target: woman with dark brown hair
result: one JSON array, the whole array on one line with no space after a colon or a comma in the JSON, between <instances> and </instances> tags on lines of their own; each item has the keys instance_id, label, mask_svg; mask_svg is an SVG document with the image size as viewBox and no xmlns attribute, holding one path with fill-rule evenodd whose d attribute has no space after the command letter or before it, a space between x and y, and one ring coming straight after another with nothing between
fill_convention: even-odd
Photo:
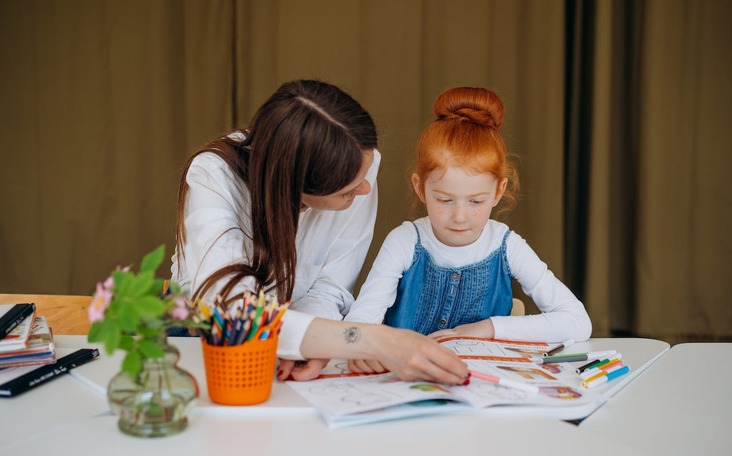
<instances>
[{"instance_id":1,"label":"woman with dark brown hair","mask_svg":"<svg viewBox=\"0 0 732 456\"><path fill-rule=\"evenodd\" d=\"M261 287L276 291L281 300L291 301L279 338L278 355L281 359L278 378L308 379L316 376L328 358L369 358L381 360L384 367L405 379L423 379L455 384L462 383L468 373L463 363L449 351L413 332L375 325L347 324L340 321L353 301L351 292L372 239L377 206L376 177L380 160L375 126L369 114L355 100L335 86L318 81L300 80L283 84L258 110L249 127L213 141L189 160L179 188L176 253L173 258L173 279L191 291L193 298L222 299L225 305L240 297L244 291ZM295 367L295 360L310 359L309 363Z\"/></svg>"}]
</instances>

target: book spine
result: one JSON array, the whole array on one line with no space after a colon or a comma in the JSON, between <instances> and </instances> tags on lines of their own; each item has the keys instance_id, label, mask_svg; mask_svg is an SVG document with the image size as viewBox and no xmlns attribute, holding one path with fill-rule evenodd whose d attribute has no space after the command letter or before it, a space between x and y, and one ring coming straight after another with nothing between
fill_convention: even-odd
<instances>
[{"instance_id":1,"label":"book spine","mask_svg":"<svg viewBox=\"0 0 732 456\"><path fill-rule=\"evenodd\" d=\"M35 310L35 303L29 303L27 304L16 304L13 308L0 318L0 339L5 337L26 318Z\"/></svg>"}]
</instances>

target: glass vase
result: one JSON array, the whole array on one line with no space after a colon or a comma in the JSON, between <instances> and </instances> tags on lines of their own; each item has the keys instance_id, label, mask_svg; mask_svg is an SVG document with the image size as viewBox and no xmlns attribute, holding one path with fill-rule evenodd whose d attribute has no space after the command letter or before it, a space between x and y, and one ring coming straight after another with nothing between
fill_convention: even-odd
<instances>
[{"instance_id":1,"label":"glass vase","mask_svg":"<svg viewBox=\"0 0 732 456\"><path fill-rule=\"evenodd\" d=\"M127 434L140 437L160 437L176 434L184 430L188 425L187 414L199 392L197 382L191 374L177 366L179 355L178 349L166 342L164 346L164 357L157 359L144 359L142 370L133 378L122 371L112 378L108 386L107 394L112 412L119 416L118 425L120 430Z\"/></svg>"}]
</instances>

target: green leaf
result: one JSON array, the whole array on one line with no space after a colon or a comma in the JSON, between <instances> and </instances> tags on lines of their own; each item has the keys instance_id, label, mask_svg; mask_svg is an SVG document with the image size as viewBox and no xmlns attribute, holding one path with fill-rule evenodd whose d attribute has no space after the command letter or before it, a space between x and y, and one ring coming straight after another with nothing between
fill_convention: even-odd
<instances>
[{"instance_id":1,"label":"green leaf","mask_svg":"<svg viewBox=\"0 0 732 456\"><path fill-rule=\"evenodd\" d=\"M123 303L126 305L120 305L118 313L118 321L120 326L123 331L130 332L136 332L137 328L138 318L138 314L134 306L129 303Z\"/></svg>"},{"instance_id":2,"label":"green leaf","mask_svg":"<svg viewBox=\"0 0 732 456\"><path fill-rule=\"evenodd\" d=\"M154 279L151 285L148 290L147 294L155 295L159 296L163 294L164 279Z\"/></svg>"},{"instance_id":3,"label":"green leaf","mask_svg":"<svg viewBox=\"0 0 732 456\"><path fill-rule=\"evenodd\" d=\"M122 371L126 373L131 377L134 378L137 373L141 370L142 364L141 356L139 352L134 350L128 352L123 361L122 366Z\"/></svg>"},{"instance_id":4,"label":"green leaf","mask_svg":"<svg viewBox=\"0 0 732 456\"><path fill-rule=\"evenodd\" d=\"M133 277L130 283L129 288L126 295L132 298L136 298L140 297L144 295L148 292L152 285L154 280L153 273L152 271L146 271L141 273L135 277Z\"/></svg>"},{"instance_id":5,"label":"green leaf","mask_svg":"<svg viewBox=\"0 0 732 456\"><path fill-rule=\"evenodd\" d=\"M136 313L141 316L156 318L160 317L164 314L166 305L165 301L162 300L156 296L144 296L131 304L134 308Z\"/></svg>"},{"instance_id":6,"label":"green leaf","mask_svg":"<svg viewBox=\"0 0 732 456\"><path fill-rule=\"evenodd\" d=\"M88 342L101 342L104 340L105 322L103 319L102 321L98 321L93 323L90 328L87 338Z\"/></svg>"},{"instance_id":7,"label":"green leaf","mask_svg":"<svg viewBox=\"0 0 732 456\"><path fill-rule=\"evenodd\" d=\"M164 258L165 252L165 246L166 245L162 244L154 250L145 255L140 266L140 272L155 272L161 264Z\"/></svg>"},{"instance_id":8,"label":"green leaf","mask_svg":"<svg viewBox=\"0 0 732 456\"><path fill-rule=\"evenodd\" d=\"M111 354L118 348L121 336L119 330L111 331L113 330L108 330L105 334L105 341L104 339L105 351L109 354Z\"/></svg>"},{"instance_id":9,"label":"green leaf","mask_svg":"<svg viewBox=\"0 0 732 456\"><path fill-rule=\"evenodd\" d=\"M134 274L130 272L126 272L121 270L116 270L112 272L112 277L114 281L114 286L113 290L116 297L123 297L127 295L130 284Z\"/></svg>"},{"instance_id":10,"label":"green leaf","mask_svg":"<svg viewBox=\"0 0 732 456\"><path fill-rule=\"evenodd\" d=\"M139 343L139 350L143 357L147 358L154 359L162 358L164 354L163 350L159 345L152 341L146 339L142 339Z\"/></svg>"},{"instance_id":11,"label":"green leaf","mask_svg":"<svg viewBox=\"0 0 732 456\"><path fill-rule=\"evenodd\" d=\"M122 335L120 338L119 349L126 350L124 351L129 351L133 349L134 347L134 339L132 336L128 335Z\"/></svg>"},{"instance_id":12,"label":"green leaf","mask_svg":"<svg viewBox=\"0 0 732 456\"><path fill-rule=\"evenodd\" d=\"M120 332L119 327L114 321L107 320L103 320L94 323L90 329L88 336L88 342L94 342L103 343L105 350L108 354L111 354L118 348Z\"/></svg>"}]
</instances>

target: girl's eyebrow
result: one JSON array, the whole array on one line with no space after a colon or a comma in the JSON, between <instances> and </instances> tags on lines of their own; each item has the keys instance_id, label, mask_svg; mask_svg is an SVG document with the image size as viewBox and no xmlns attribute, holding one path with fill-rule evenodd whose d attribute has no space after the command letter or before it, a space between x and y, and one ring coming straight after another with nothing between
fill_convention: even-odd
<instances>
[{"instance_id":1,"label":"girl's eyebrow","mask_svg":"<svg viewBox=\"0 0 732 456\"><path fill-rule=\"evenodd\" d=\"M473 198L482 196L486 196L490 195L490 191L486 191L468 195L465 196L468 198ZM439 193L446 196L452 197L456 196L455 195L449 192L442 190L437 189L433 189L434 192Z\"/></svg>"}]
</instances>

